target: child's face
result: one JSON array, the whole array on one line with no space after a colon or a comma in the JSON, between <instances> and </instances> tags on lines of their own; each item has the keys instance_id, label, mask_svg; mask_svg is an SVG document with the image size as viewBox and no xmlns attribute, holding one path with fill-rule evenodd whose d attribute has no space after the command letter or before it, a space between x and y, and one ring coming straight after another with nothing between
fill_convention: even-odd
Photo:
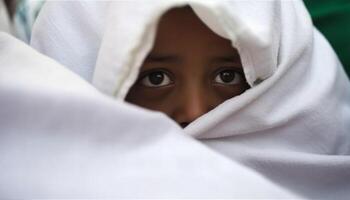
<instances>
[{"instance_id":1,"label":"child's face","mask_svg":"<svg viewBox=\"0 0 350 200\"><path fill-rule=\"evenodd\" d=\"M146 108L163 112L184 127L193 121L197 118L211 110L226 100L242 93L248 88L242 70L242 66L237 50L232 47L230 41L220 37L207 28L189 7L174 9L166 13L161 19L159 24L154 46L142 66L138 81L131 88L126 98L127 101Z\"/></svg>"}]
</instances>

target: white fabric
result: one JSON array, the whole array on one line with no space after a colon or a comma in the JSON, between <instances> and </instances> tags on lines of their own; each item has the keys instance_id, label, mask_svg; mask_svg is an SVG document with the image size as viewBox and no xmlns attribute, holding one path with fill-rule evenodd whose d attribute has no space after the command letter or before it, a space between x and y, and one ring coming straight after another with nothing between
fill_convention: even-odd
<instances>
[{"instance_id":1,"label":"white fabric","mask_svg":"<svg viewBox=\"0 0 350 200\"><path fill-rule=\"evenodd\" d=\"M106 12L102 11L108 8L108 2L104 1L98 3L85 1L79 2L80 1L68 2L51 1L44 4L44 8L38 16L39 20L33 25L33 34L31 44L38 49L67 67L87 80L91 80L103 32L105 21L101 19L106 18ZM85 21L77 20L77 16L82 19L88 19ZM54 19L65 19L63 20L52 20ZM42 28L42 31L37 30Z\"/></svg>"},{"instance_id":2,"label":"white fabric","mask_svg":"<svg viewBox=\"0 0 350 200\"><path fill-rule=\"evenodd\" d=\"M295 196L280 188L253 171L234 162L215 152L183 133L182 129L162 114L148 111L108 97L99 92L87 82L54 61L38 53L23 43L5 34L0 33L0 162L0 199L18 199L95 198L182 198L207 198L211 197L232 198L291 198Z\"/></svg>"},{"instance_id":3,"label":"white fabric","mask_svg":"<svg viewBox=\"0 0 350 200\"><path fill-rule=\"evenodd\" d=\"M313 28L310 17L301 1L152 1L148 3L141 3L137 1L128 1L100 3L94 2L72 2L48 3L41 14L34 29L32 44L35 48L61 62L70 61L67 65L71 69L79 68L89 72L89 76L83 73L78 73L94 84L100 91L117 98L123 98L135 80L141 63L152 46L157 23L161 15L169 8L189 3L202 20L219 35L231 39L233 46L239 50L247 82L253 87L244 93L225 102L188 126L185 132L199 139L210 147L230 158L252 168L287 189L308 198L325 199L348 199L350 192L350 84L337 58L328 43L318 31ZM65 50L78 52L79 56L75 54L65 55ZM83 42L71 47L72 43L79 42L78 38L84 38ZM84 13L68 11L72 8L85 11ZM60 59L63 54L69 58ZM74 26L77 22L84 26Z\"/></svg>"}]
</instances>

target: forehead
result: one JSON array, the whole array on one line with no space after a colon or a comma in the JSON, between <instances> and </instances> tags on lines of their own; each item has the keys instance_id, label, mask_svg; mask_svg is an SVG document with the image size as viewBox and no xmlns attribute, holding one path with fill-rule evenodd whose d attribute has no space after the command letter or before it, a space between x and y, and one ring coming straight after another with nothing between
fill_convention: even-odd
<instances>
[{"instance_id":1,"label":"forehead","mask_svg":"<svg viewBox=\"0 0 350 200\"><path fill-rule=\"evenodd\" d=\"M235 52L232 46L230 41L221 37L216 34L205 25L197 16L189 6L186 7L172 9L165 13L161 18L159 22L154 46L154 50L171 50L184 51L189 50L193 52L194 50L203 51L207 51L209 46L211 51Z\"/></svg>"}]
</instances>

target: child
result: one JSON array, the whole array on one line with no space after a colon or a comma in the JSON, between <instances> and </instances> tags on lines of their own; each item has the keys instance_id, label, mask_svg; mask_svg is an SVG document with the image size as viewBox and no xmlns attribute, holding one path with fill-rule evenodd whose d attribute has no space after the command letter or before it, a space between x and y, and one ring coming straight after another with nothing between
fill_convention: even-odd
<instances>
[{"instance_id":1,"label":"child","mask_svg":"<svg viewBox=\"0 0 350 200\"><path fill-rule=\"evenodd\" d=\"M224 197L237 198L290 198L294 196L252 170L245 167L224 157L183 133L182 129L163 115L149 111L109 98L96 90L93 86L63 66L36 51L8 34L0 33L0 160L0 195L2 199L35 198L51 199L56 198L142 198ZM181 145L181 149L168 147Z\"/></svg>"},{"instance_id":2,"label":"child","mask_svg":"<svg viewBox=\"0 0 350 200\"><path fill-rule=\"evenodd\" d=\"M279 1L153 1L149 4L131 1L125 2L102 3L95 7L87 5L74 7L65 3L48 4L35 26L32 44L37 49L64 64L90 82L103 93L120 100L126 100L150 109L162 111L185 128L185 132L226 157L250 167L281 186L306 198L321 199L347 199L350 193L350 160L348 156L350 152L350 85L342 67L330 46L320 33L314 28L302 1ZM226 62L208 66L211 54L217 53L221 56L234 56ZM167 63L169 52L173 63ZM194 12L187 8L177 8L190 5ZM181 148L181 146L169 146L169 148ZM147 71L152 68L157 71ZM211 69L218 69L212 73ZM204 23L211 31L205 28Z\"/></svg>"},{"instance_id":3,"label":"child","mask_svg":"<svg viewBox=\"0 0 350 200\"><path fill-rule=\"evenodd\" d=\"M155 41L153 48L142 65L139 77L136 83L130 90L125 100L130 102L152 110L157 110L165 113L184 128L197 118L211 110L226 100L238 95L244 92L249 87L245 80L241 62L237 50L233 48L230 41L219 36L210 30L196 15L190 7L172 9L162 17L159 23Z\"/></svg>"}]
</instances>

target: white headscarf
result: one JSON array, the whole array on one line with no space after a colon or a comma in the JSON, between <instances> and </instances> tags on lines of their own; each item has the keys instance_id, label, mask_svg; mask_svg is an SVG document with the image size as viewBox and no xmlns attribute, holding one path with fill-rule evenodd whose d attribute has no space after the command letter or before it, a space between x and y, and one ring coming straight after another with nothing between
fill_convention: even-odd
<instances>
[{"instance_id":1,"label":"white headscarf","mask_svg":"<svg viewBox=\"0 0 350 200\"><path fill-rule=\"evenodd\" d=\"M225 156L252 168L282 186L308 198L335 199L347 199L350 195L350 93L350 84L336 56L328 43L312 25L310 17L301 1L152 1L144 4L137 1L106 2L102 3L74 2L56 2L48 3L41 14L34 28L32 44L37 49L64 64L88 80L101 91L117 98L123 98L135 80L142 62L152 47L158 21L161 15L172 7L190 4L200 18L217 34L231 40L234 47L238 49L242 62L246 78L252 88L239 96L232 98L190 124L185 131Z\"/></svg>"},{"instance_id":2,"label":"white headscarf","mask_svg":"<svg viewBox=\"0 0 350 200\"><path fill-rule=\"evenodd\" d=\"M108 198L220 198L285 198L293 196L257 173L219 154L185 134L180 127L160 113L150 112L120 101L115 101L99 92L90 84L54 61L40 54L23 43L6 34L0 33L0 173L0 199L42 198L46 199L67 198L91 198L95 199Z\"/></svg>"}]
</instances>

